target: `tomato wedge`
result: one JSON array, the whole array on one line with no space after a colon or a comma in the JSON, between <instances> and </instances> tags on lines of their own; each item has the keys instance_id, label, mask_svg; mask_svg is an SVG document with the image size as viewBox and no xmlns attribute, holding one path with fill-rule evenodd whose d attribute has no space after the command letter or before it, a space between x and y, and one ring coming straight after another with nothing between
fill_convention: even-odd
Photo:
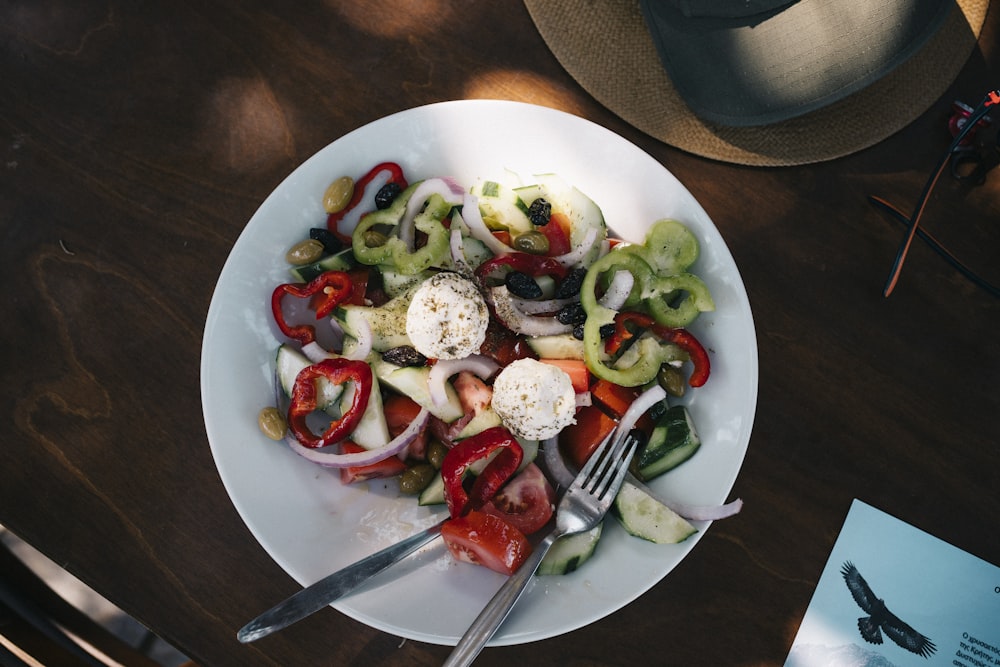
<instances>
[{"instance_id":1,"label":"tomato wedge","mask_svg":"<svg viewBox=\"0 0 1000 667\"><path fill-rule=\"evenodd\" d=\"M394 438L404 431L414 420L422 409L411 397L400 395L393 395L384 399L383 410L390 435ZM428 438L426 427L408 447L407 453L408 457L420 460L425 460Z\"/></svg>"},{"instance_id":2,"label":"tomato wedge","mask_svg":"<svg viewBox=\"0 0 1000 667\"><path fill-rule=\"evenodd\" d=\"M546 525L553 515L556 497L554 490L540 469L534 463L530 463L504 486L495 496L482 507L482 511L500 517L526 535L531 535Z\"/></svg>"},{"instance_id":3,"label":"tomato wedge","mask_svg":"<svg viewBox=\"0 0 1000 667\"><path fill-rule=\"evenodd\" d=\"M397 476L407 469L405 463L395 456L391 456L383 461L363 466L340 468L341 483L348 484L364 481L371 479ZM352 453L358 453L366 451L362 446L348 440L341 443L341 452L345 454Z\"/></svg>"},{"instance_id":4,"label":"tomato wedge","mask_svg":"<svg viewBox=\"0 0 1000 667\"><path fill-rule=\"evenodd\" d=\"M568 253L571 249L570 232L570 222L567 216L561 213L552 213L548 224L535 228L545 235L549 243L549 250L547 254L550 256L556 256Z\"/></svg>"},{"instance_id":5,"label":"tomato wedge","mask_svg":"<svg viewBox=\"0 0 1000 667\"><path fill-rule=\"evenodd\" d=\"M560 446L564 454L579 470L607 435L617 427L617 422L610 417L596 404L578 409L576 415L576 423L565 428L559 435Z\"/></svg>"},{"instance_id":6,"label":"tomato wedge","mask_svg":"<svg viewBox=\"0 0 1000 667\"><path fill-rule=\"evenodd\" d=\"M441 534L452 556L459 561L482 565L497 572L507 575L513 574L527 558L532 550L530 543L518 529L497 516L479 511L471 511L463 516L449 520L442 526Z\"/></svg>"}]
</instances>

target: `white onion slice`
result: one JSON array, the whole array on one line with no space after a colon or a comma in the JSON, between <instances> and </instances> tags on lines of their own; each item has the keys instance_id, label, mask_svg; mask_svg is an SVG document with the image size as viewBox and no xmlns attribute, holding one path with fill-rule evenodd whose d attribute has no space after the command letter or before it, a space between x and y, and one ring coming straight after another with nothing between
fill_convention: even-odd
<instances>
[{"instance_id":1,"label":"white onion slice","mask_svg":"<svg viewBox=\"0 0 1000 667\"><path fill-rule=\"evenodd\" d=\"M591 227L588 231L582 243L563 255L556 256L553 258L566 267L571 267L581 263L581 261L586 254L591 251L597 238L598 232L598 227Z\"/></svg>"},{"instance_id":2,"label":"white onion slice","mask_svg":"<svg viewBox=\"0 0 1000 667\"><path fill-rule=\"evenodd\" d=\"M567 467L558 446L558 437L554 437L543 441L542 446L546 468L559 488L564 489L568 487L574 480L574 475Z\"/></svg>"},{"instance_id":3,"label":"white onion slice","mask_svg":"<svg viewBox=\"0 0 1000 667\"><path fill-rule=\"evenodd\" d=\"M712 521L727 518L739 513L743 506L743 502L740 498L729 503L721 505L713 505L707 506L673 502L667 502L662 500L660 501L682 517L688 520L697 521Z\"/></svg>"},{"instance_id":4,"label":"white onion slice","mask_svg":"<svg viewBox=\"0 0 1000 667\"><path fill-rule=\"evenodd\" d=\"M666 391L658 384L646 390L635 399L620 420L617 432L623 438L632 430L639 418L649 410L652 406L666 398Z\"/></svg>"},{"instance_id":5,"label":"white onion slice","mask_svg":"<svg viewBox=\"0 0 1000 667\"><path fill-rule=\"evenodd\" d=\"M662 504L666 506L686 520L697 521L712 521L727 518L740 512L744 502L739 499L720 505L697 505L668 500L661 497L643 483L630 474L627 478L629 482L645 492Z\"/></svg>"},{"instance_id":6,"label":"white onion slice","mask_svg":"<svg viewBox=\"0 0 1000 667\"><path fill-rule=\"evenodd\" d=\"M326 451L322 448L313 449L303 446L290 434L286 435L285 441L294 452L312 462L325 467L334 468L341 468L370 465L394 456L405 449L414 441L426 424L430 413L426 408L421 408L420 412L406 429L384 446L362 452L346 454L340 454Z\"/></svg>"},{"instance_id":7,"label":"white onion slice","mask_svg":"<svg viewBox=\"0 0 1000 667\"><path fill-rule=\"evenodd\" d=\"M355 331L355 337L358 343L356 348L352 350L350 354L345 355L348 359L363 361L368 357L372 350L373 340L373 336L369 321L364 318L358 318L358 325Z\"/></svg>"},{"instance_id":8,"label":"white onion slice","mask_svg":"<svg viewBox=\"0 0 1000 667\"><path fill-rule=\"evenodd\" d=\"M485 381L499 369L499 365L492 359L483 355L471 355L462 359L446 360L439 360L432 366L428 376L428 389L434 405L439 406L443 405L447 402L446 383L449 378L462 371L469 371Z\"/></svg>"},{"instance_id":9,"label":"white onion slice","mask_svg":"<svg viewBox=\"0 0 1000 667\"><path fill-rule=\"evenodd\" d=\"M494 255L506 255L516 252L515 249L499 240L487 227L480 212L477 198L470 194L465 194L463 202L463 219L473 237L483 242Z\"/></svg>"},{"instance_id":10,"label":"white onion slice","mask_svg":"<svg viewBox=\"0 0 1000 667\"><path fill-rule=\"evenodd\" d=\"M614 311L620 311L625 303L634 285L635 279L631 272L624 270L618 270L614 274L606 292L599 300L599 304Z\"/></svg>"},{"instance_id":11,"label":"white onion slice","mask_svg":"<svg viewBox=\"0 0 1000 667\"><path fill-rule=\"evenodd\" d=\"M493 305L497 317L506 327L515 332L530 336L556 335L571 332L573 328L572 325L559 322L554 316L540 316L526 314L519 310L506 286L501 285L491 288L488 294L489 298Z\"/></svg>"},{"instance_id":12,"label":"white onion slice","mask_svg":"<svg viewBox=\"0 0 1000 667\"><path fill-rule=\"evenodd\" d=\"M579 301L579 299L573 298L557 299L533 300L512 296L512 301L519 311L527 315L549 314L556 312L565 306Z\"/></svg>"},{"instance_id":13,"label":"white onion slice","mask_svg":"<svg viewBox=\"0 0 1000 667\"><path fill-rule=\"evenodd\" d=\"M446 177L427 179L417 185L409 199L403 217L398 226L397 236L405 243L407 249L411 251L414 249L414 221L428 199L435 194L440 195L445 202L452 206L457 206L463 202L464 189L452 178Z\"/></svg>"},{"instance_id":14,"label":"white onion slice","mask_svg":"<svg viewBox=\"0 0 1000 667\"><path fill-rule=\"evenodd\" d=\"M304 356L305 356L314 364L318 363L326 359L335 358L336 355L326 350L317 341L313 341L302 346L301 350Z\"/></svg>"}]
</instances>

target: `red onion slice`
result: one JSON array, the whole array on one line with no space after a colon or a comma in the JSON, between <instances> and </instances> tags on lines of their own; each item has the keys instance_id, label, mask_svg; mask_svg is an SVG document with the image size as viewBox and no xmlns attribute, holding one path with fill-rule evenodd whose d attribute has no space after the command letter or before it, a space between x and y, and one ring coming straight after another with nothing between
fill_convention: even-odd
<instances>
[{"instance_id":1,"label":"red onion slice","mask_svg":"<svg viewBox=\"0 0 1000 667\"><path fill-rule=\"evenodd\" d=\"M303 446L290 434L286 435L285 441L294 452L314 463L329 468L341 468L370 465L394 456L405 449L415 440L426 424L430 413L426 408L421 408L420 412L409 426L395 438L385 445L381 447L362 452L347 454L341 454L325 451L329 448L311 449Z\"/></svg>"},{"instance_id":2,"label":"red onion slice","mask_svg":"<svg viewBox=\"0 0 1000 667\"><path fill-rule=\"evenodd\" d=\"M483 355L471 355L462 359L448 360L439 360L432 366L428 376L428 389L434 405L439 406L443 405L447 402L446 383L449 378L462 371L469 371L485 381L499 369L499 365L492 359Z\"/></svg>"},{"instance_id":3,"label":"red onion slice","mask_svg":"<svg viewBox=\"0 0 1000 667\"><path fill-rule=\"evenodd\" d=\"M414 247L414 220L423 208L427 200L433 195L438 194L448 204L455 207L463 202L464 190L453 178L446 177L428 179L417 185L408 201L404 215L398 226L397 236L405 243L408 250L412 251Z\"/></svg>"}]
</instances>

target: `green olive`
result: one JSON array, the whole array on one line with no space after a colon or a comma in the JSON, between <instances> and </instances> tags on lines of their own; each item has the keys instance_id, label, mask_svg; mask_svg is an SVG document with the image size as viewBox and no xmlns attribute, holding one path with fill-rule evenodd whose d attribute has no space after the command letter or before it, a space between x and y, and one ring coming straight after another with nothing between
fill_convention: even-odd
<instances>
[{"instance_id":1,"label":"green olive","mask_svg":"<svg viewBox=\"0 0 1000 667\"><path fill-rule=\"evenodd\" d=\"M530 231L517 235L513 240L513 247L517 250L530 254L543 255L548 253L549 249L549 243L548 239L542 232L536 231Z\"/></svg>"},{"instance_id":2,"label":"green olive","mask_svg":"<svg viewBox=\"0 0 1000 667\"><path fill-rule=\"evenodd\" d=\"M439 441L437 440L433 440L428 444L427 457L428 461L432 464L434 468L439 470L441 468L443 460L448 451L448 447Z\"/></svg>"},{"instance_id":3,"label":"green olive","mask_svg":"<svg viewBox=\"0 0 1000 667\"><path fill-rule=\"evenodd\" d=\"M259 413L258 418L258 424L261 431L269 438L276 441L280 441L284 438L287 428L285 419L281 412L274 406L264 407Z\"/></svg>"},{"instance_id":4,"label":"green olive","mask_svg":"<svg viewBox=\"0 0 1000 667\"><path fill-rule=\"evenodd\" d=\"M425 489L432 481L437 471L430 463L422 463L408 467L401 475L399 479L399 488L402 493L410 495L416 495Z\"/></svg>"},{"instance_id":5,"label":"green olive","mask_svg":"<svg viewBox=\"0 0 1000 667\"><path fill-rule=\"evenodd\" d=\"M341 211L347 207L353 197L354 191L354 183L352 178L348 176L343 176L333 181L327 188L323 197L323 205L326 212L330 214L336 213Z\"/></svg>"},{"instance_id":6,"label":"green olive","mask_svg":"<svg viewBox=\"0 0 1000 667\"><path fill-rule=\"evenodd\" d=\"M364 231L364 240L366 248L377 248L385 245L389 238L383 233L374 229L368 229Z\"/></svg>"},{"instance_id":7,"label":"green olive","mask_svg":"<svg viewBox=\"0 0 1000 667\"><path fill-rule=\"evenodd\" d=\"M657 378L659 385L670 395L676 397L680 397L684 395L685 391L685 378L680 369L669 364L663 364L660 369Z\"/></svg>"},{"instance_id":8,"label":"green olive","mask_svg":"<svg viewBox=\"0 0 1000 667\"><path fill-rule=\"evenodd\" d=\"M324 246L320 241L313 239L306 239L296 244L286 252L286 259L287 263L297 266L313 263L320 259L324 251Z\"/></svg>"}]
</instances>

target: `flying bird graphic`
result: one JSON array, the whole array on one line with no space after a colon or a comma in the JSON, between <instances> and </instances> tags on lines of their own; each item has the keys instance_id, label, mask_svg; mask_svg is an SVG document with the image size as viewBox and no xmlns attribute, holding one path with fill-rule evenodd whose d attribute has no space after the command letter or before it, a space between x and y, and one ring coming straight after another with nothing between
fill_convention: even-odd
<instances>
[{"instance_id":1,"label":"flying bird graphic","mask_svg":"<svg viewBox=\"0 0 1000 667\"><path fill-rule=\"evenodd\" d=\"M841 573L854 599L863 611L870 616L858 618L858 626L861 636L870 643L883 644L881 630L899 646L925 658L936 652L936 647L930 639L916 631L888 610L883 600L877 597L853 564L848 560L842 567Z\"/></svg>"}]
</instances>

